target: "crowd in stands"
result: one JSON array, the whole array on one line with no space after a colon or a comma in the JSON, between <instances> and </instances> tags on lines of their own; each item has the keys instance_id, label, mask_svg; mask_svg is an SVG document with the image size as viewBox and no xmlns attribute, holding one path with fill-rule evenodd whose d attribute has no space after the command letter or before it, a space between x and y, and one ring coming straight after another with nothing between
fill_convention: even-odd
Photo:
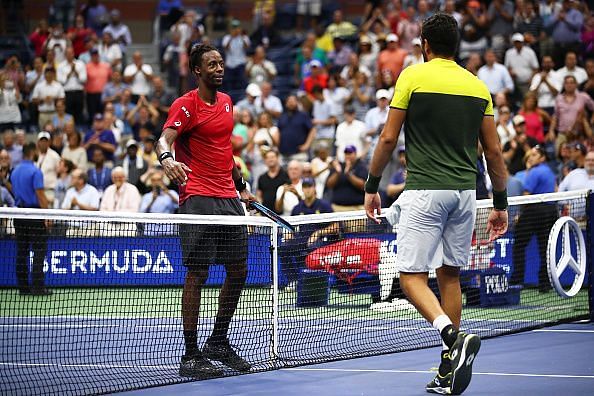
<instances>
[{"instance_id":1,"label":"crowd in stands","mask_svg":"<svg viewBox=\"0 0 594 396\"><path fill-rule=\"evenodd\" d=\"M154 148L172 101L197 85L187 65L189 49L198 42L214 43L225 57L226 67L223 91L233 97L235 125L232 140L236 162L259 200L282 215L291 215L304 199L303 179L315 187L316 197L332 204L317 206L338 211L362 208L369 161L387 116L396 81L404 69L424 62L419 31L424 19L436 12L447 12L459 22L461 40L456 62L485 82L493 97L495 119L509 173L509 195L535 193L529 169L543 162L552 169L559 190L594 187L594 141L591 136L594 119L594 17L585 1L527 0L402 0L366 1L359 16L351 21L335 6L328 21L324 23L322 1L299 0L295 11L296 29L288 31L277 23L275 1L254 1L253 21L235 20L230 1L210 0L205 11L184 7L182 0L160 0L158 9L160 32L160 71L145 63L140 52L127 51L134 38L117 8L109 10L98 1L86 1L79 13L49 23L42 19L29 37L35 56L30 65L11 55L0 70L0 205L12 206L10 174L22 159L22 145L34 139L40 152L36 164L43 171L45 192L52 208L173 213L179 201L174 187L161 172ZM406 144L403 133L380 185L384 206L395 200L406 185ZM477 157L477 197L487 198L490 188L480 148ZM544 161L532 161L535 148Z\"/></svg>"}]
</instances>

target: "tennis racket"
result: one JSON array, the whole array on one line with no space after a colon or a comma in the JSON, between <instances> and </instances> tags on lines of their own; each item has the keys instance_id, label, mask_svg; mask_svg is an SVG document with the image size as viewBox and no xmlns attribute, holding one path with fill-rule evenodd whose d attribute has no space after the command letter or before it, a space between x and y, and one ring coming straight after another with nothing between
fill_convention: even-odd
<instances>
[{"instance_id":1,"label":"tennis racket","mask_svg":"<svg viewBox=\"0 0 594 396\"><path fill-rule=\"evenodd\" d=\"M295 232L295 227L276 213L265 206L259 202L255 201L251 201L241 200L247 205L248 209L253 209L257 211L274 222L288 231Z\"/></svg>"}]
</instances>

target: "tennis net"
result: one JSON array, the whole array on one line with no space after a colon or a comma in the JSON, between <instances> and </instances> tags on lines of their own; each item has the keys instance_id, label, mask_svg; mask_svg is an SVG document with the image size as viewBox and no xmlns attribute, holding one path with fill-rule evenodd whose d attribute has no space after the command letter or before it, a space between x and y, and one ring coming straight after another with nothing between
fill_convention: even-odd
<instances>
[{"instance_id":1,"label":"tennis net","mask_svg":"<svg viewBox=\"0 0 594 396\"><path fill-rule=\"evenodd\" d=\"M263 217L171 216L98 212L52 211L0 208L0 369L3 391L10 394L90 394L107 393L193 380L178 375L180 358L184 351L181 312L181 297L185 274L179 234L184 225L206 225L210 227L244 225L248 233L248 277L229 331L230 341L256 372L291 366L410 350L439 345L439 336L404 299L394 265L397 225L393 227L384 217L379 225L369 222L361 211L289 218L298 231L288 232ZM590 237L588 191L510 198L510 231L500 239L490 244L484 231L491 203L479 200L470 260L461 275L465 306L462 327L486 338L589 317L591 310L587 278L584 284L574 281L586 259L578 254L586 248L579 236ZM226 275L223 265L212 265L202 294L198 335L201 346L212 330L218 307L218 295ZM560 265L557 288L571 291L571 298L563 298L551 285L542 254ZM25 289L17 261L34 269L28 280L33 289ZM576 220L574 228L553 224L564 215ZM551 253L539 249L539 242L547 244L551 235ZM40 285L42 279L53 295L43 295ZM429 284L437 291L434 274L430 274ZM225 375L239 374L224 366Z\"/></svg>"}]
</instances>

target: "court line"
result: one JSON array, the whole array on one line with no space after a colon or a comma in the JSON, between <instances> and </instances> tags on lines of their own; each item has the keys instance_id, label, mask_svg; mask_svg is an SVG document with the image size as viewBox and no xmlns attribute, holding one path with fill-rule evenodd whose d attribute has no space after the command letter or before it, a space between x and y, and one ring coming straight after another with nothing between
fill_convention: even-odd
<instances>
[{"instance_id":1,"label":"court line","mask_svg":"<svg viewBox=\"0 0 594 396\"><path fill-rule=\"evenodd\" d=\"M178 369L180 366L160 365L136 365L102 364L71 364L49 363L29 363L7 362L0 362L0 366L25 367L50 367L73 368L90 368L113 369L132 369L136 368L141 369Z\"/></svg>"},{"instance_id":2,"label":"court line","mask_svg":"<svg viewBox=\"0 0 594 396\"><path fill-rule=\"evenodd\" d=\"M404 370L382 369L347 369L325 368L285 368L279 370L284 371L307 371L330 372L347 372L370 373L420 373L424 374L431 373L435 373L435 371L427 370ZM518 373L505 373L483 372L473 372L473 375L498 376L534 377L553 378L567 378L590 379L594 379L594 375L576 375L554 374L540 374Z\"/></svg>"},{"instance_id":3,"label":"court line","mask_svg":"<svg viewBox=\"0 0 594 396\"><path fill-rule=\"evenodd\" d=\"M561 333L594 333L594 330L588 330L568 329L535 329L537 330L533 330L533 332L554 333L556 332Z\"/></svg>"}]
</instances>

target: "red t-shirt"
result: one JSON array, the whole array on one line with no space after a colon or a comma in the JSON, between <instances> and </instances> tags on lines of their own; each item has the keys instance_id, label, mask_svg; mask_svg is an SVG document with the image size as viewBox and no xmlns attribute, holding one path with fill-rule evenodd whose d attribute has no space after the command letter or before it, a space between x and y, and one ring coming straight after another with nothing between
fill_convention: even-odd
<instances>
[{"instance_id":1,"label":"red t-shirt","mask_svg":"<svg viewBox=\"0 0 594 396\"><path fill-rule=\"evenodd\" d=\"M178 136L175 142L175 154L176 160L187 165L193 171L187 173L188 179L185 186L179 186L180 205L188 198L195 195L224 198L235 198L237 194L232 177L232 171L234 164L232 151L231 138L234 125L233 118L233 105L229 96L218 91L216 103L211 106L204 102L200 97L197 90L192 90L173 102L169 111L168 118L162 129L171 128L177 130Z\"/></svg>"}]
</instances>

